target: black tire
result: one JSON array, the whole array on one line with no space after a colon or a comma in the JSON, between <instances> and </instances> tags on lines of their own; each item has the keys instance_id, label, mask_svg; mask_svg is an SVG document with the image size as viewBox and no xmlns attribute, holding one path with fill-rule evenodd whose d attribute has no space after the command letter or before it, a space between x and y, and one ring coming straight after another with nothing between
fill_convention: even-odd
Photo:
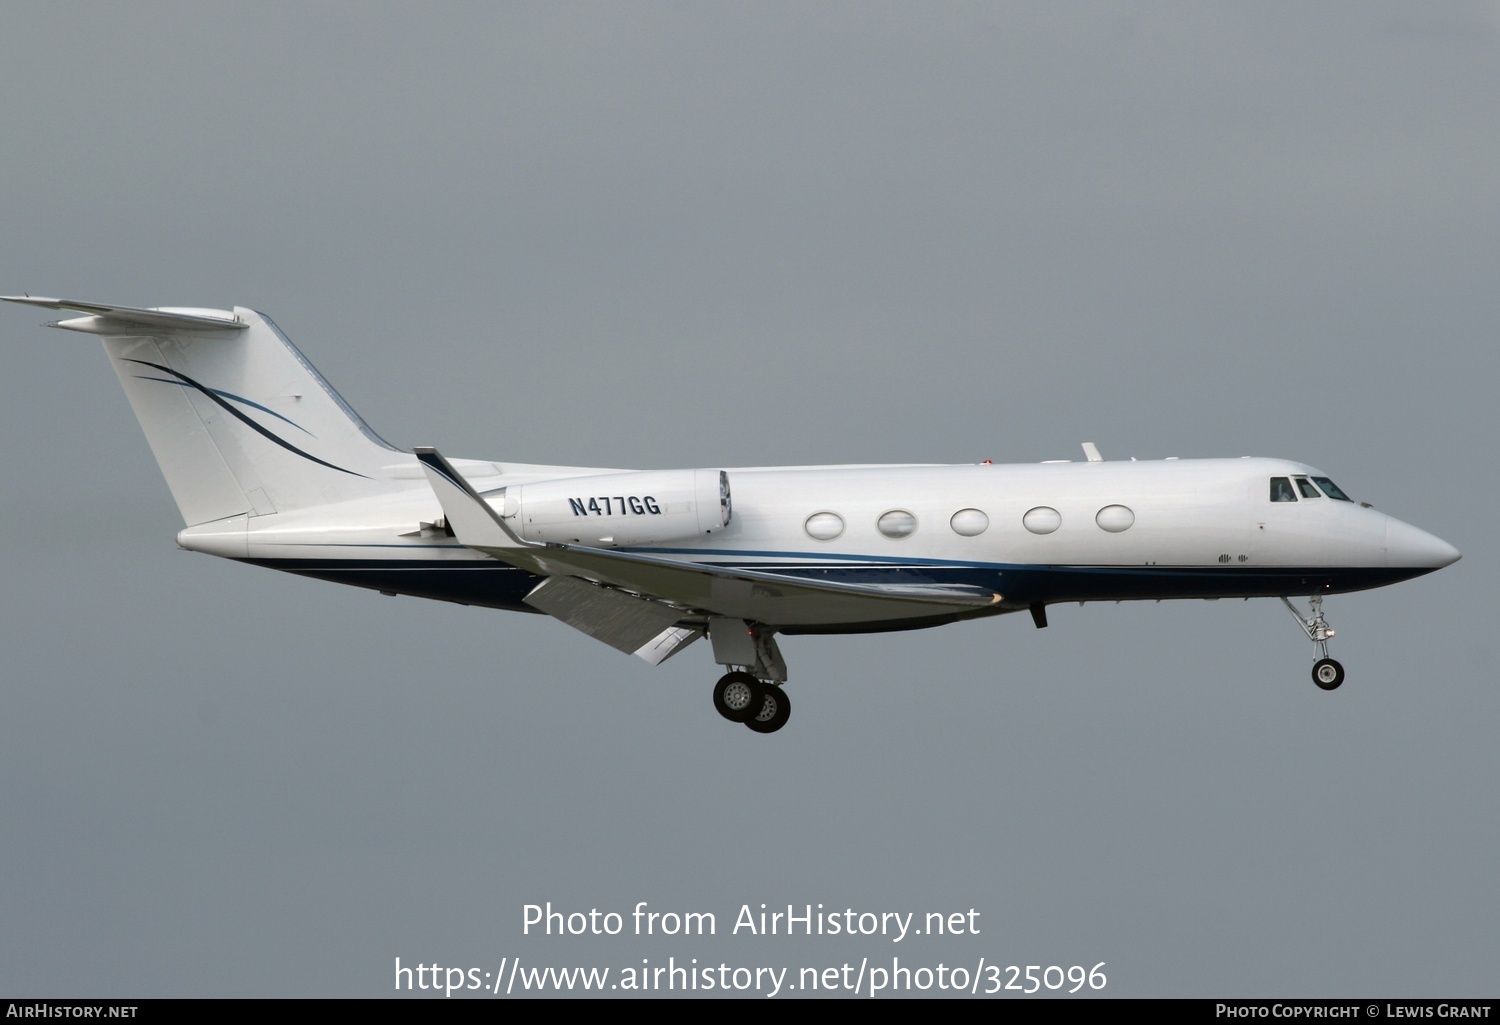
<instances>
[{"instance_id":1,"label":"black tire","mask_svg":"<svg viewBox=\"0 0 1500 1025\"><path fill-rule=\"evenodd\" d=\"M1312 678L1317 686L1326 691L1331 691L1337 689L1345 679L1345 670L1339 662L1330 658L1325 658L1317 661L1312 670Z\"/></svg>"},{"instance_id":2,"label":"black tire","mask_svg":"<svg viewBox=\"0 0 1500 1025\"><path fill-rule=\"evenodd\" d=\"M727 720L742 724L761 708L761 683L747 672L729 672L719 680L713 691L713 704L716 711Z\"/></svg>"},{"instance_id":3,"label":"black tire","mask_svg":"<svg viewBox=\"0 0 1500 1025\"><path fill-rule=\"evenodd\" d=\"M759 704L757 714L747 719L745 723L751 730L760 733L773 733L785 726L790 716L790 701L784 689L777 686L761 683L760 688L763 701Z\"/></svg>"}]
</instances>

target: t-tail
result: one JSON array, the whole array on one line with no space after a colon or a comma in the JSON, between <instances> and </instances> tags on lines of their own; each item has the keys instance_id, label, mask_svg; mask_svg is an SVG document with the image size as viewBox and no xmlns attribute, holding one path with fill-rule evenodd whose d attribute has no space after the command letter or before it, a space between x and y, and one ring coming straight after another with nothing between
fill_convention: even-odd
<instances>
[{"instance_id":1,"label":"t-tail","mask_svg":"<svg viewBox=\"0 0 1500 1025\"><path fill-rule=\"evenodd\" d=\"M365 498L401 487L387 475L389 467L412 460L376 436L267 316L248 309L142 309L30 297L2 297L9 301L86 314L47 326L99 335L188 527L241 515L259 516Z\"/></svg>"}]
</instances>

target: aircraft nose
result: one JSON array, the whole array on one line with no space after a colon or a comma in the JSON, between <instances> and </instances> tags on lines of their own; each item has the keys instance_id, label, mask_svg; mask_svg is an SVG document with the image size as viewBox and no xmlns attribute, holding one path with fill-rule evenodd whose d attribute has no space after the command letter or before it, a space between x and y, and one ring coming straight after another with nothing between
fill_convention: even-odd
<instances>
[{"instance_id":1,"label":"aircraft nose","mask_svg":"<svg viewBox=\"0 0 1500 1025\"><path fill-rule=\"evenodd\" d=\"M1461 554L1454 546L1427 532L1398 520L1388 519L1386 544L1388 565L1400 567L1417 567L1433 570L1447 566L1458 560Z\"/></svg>"}]
</instances>

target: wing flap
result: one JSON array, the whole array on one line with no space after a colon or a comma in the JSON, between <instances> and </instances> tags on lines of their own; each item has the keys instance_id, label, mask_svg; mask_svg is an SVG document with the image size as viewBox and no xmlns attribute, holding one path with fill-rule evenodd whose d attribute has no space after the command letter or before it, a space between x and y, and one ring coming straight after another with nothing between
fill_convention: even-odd
<instances>
[{"instance_id":1,"label":"wing flap","mask_svg":"<svg viewBox=\"0 0 1500 1025\"><path fill-rule=\"evenodd\" d=\"M682 618L683 613L678 609L570 576L554 576L546 579L523 599L525 603L627 654L633 654L657 639Z\"/></svg>"},{"instance_id":2,"label":"wing flap","mask_svg":"<svg viewBox=\"0 0 1500 1025\"><path fill-rule=\"evenodd\" d=\"M633 653L638 657L652 665L658 665L704 635L704 631L700 628L674 626L668 628Z\"/></svg>"}]
</instances>

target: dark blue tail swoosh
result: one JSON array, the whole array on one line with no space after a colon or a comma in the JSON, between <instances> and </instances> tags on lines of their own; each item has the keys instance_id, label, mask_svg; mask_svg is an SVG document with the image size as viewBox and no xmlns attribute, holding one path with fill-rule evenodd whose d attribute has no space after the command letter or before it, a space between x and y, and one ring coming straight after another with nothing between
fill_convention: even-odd
<instances>
[{"instance_id":1,"label":"dark blue tail swoosh","mask_svg":"<svg viewBox=\"0 0 1500 1025\"><path fill-rule=\"evenodd\" d=\"M193 379L168 367L142 360L128 359L133 363L146 366L171 375L197 390L237 419L256 432L277 445L312 462L339 472L367 479L372 479L367 476L320 459L291 444L247 416L214 391ZM161 383L176 383L165 381Z\"/></svg>"}]
</instances>

